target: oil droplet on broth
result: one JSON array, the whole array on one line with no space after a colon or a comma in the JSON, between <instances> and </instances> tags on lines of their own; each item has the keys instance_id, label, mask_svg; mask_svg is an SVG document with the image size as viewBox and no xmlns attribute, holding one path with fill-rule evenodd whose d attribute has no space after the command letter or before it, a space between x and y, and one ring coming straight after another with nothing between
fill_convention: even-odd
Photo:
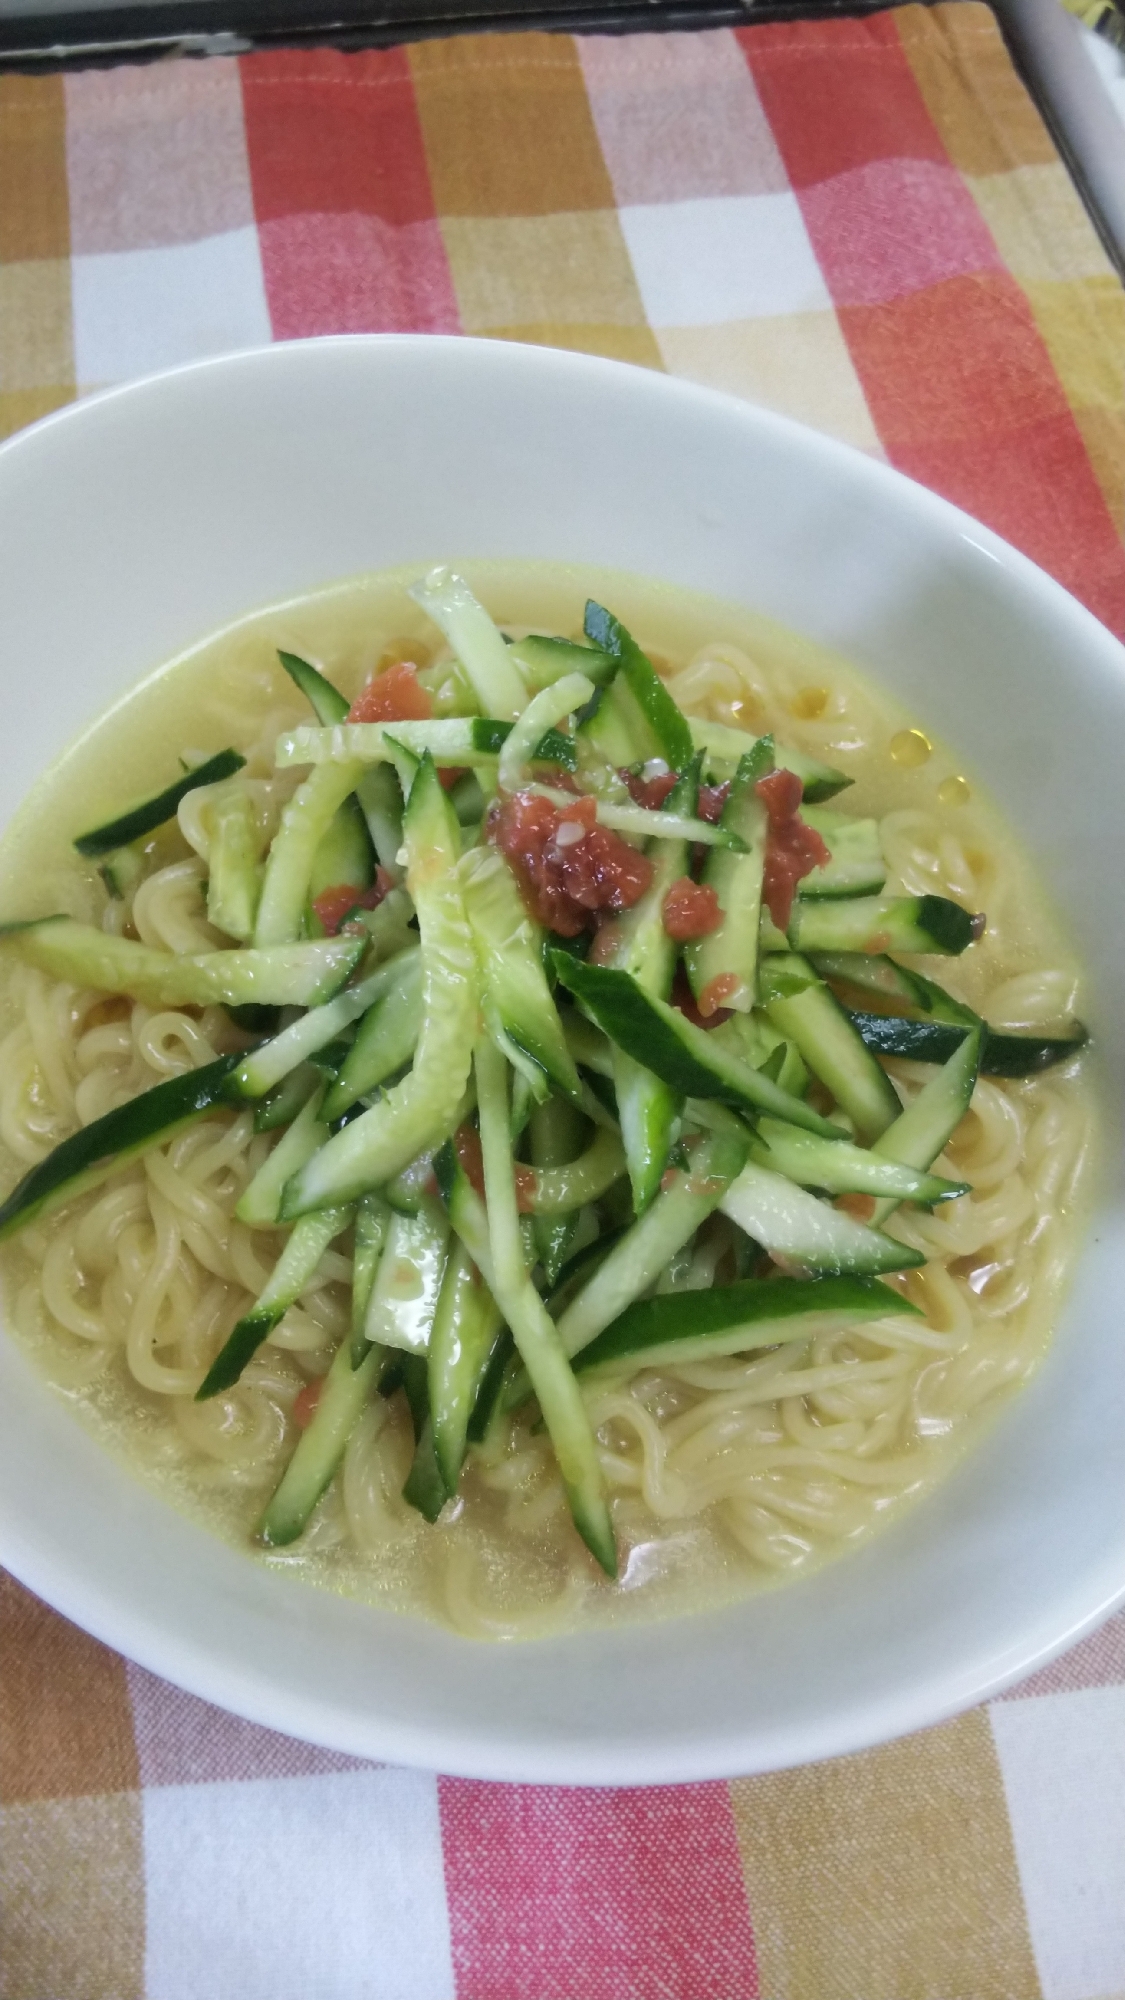
<instances>
[{"instance_id":1,"label":"oil droplet on broth","mask_svg":"<svg viewBox=\"0 0 1125 2000\"><path fill-rule=\"evenodd\" d=\"M823 714L828 702L828 689L817 686L807 686L797 691L790 703L790 710L794 717L800 720L815 720Z\"/></svg>"},{"instance_id":2,"label":"oil droplet on broth","mask_svg":"<svg viewBox=\"0 0 1125 2000\"><path fill-rule=\"evenodd\" d=\"M911 769L920 767L929 759L932 749L931 742L921 730L913 728L901 731L891 738L889 747L892 760L902 767Z\"/></svg>"},{"instance_id":3,"label":"oil droplet on broth","mask_svg":"<svg viewBox=\"0 0 1125 2000\"><path fill-rule=\"evenodd\" d=\"M966 804L971 796L971 789L966 779L959 775L950 775L937 787L937 798L939 803L945 806L954 806Z\"/></svg>"}]
</instances>

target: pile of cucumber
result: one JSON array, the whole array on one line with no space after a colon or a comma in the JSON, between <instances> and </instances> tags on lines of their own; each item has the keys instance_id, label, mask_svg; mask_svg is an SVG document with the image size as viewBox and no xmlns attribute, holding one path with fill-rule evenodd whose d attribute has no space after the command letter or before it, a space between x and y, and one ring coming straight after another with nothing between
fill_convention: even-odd
<instances>
[{"instance_id":1,"label":"pile of cucumber","mask_svg":"<svg viewBox=\"0 0 1125 2000\"><path fill-rule=\"evenodd\" d=\"M929 1207L968 1191L932 1168L968 1108L978 1071L1019 1077L1075 1055L1085 1038L1001 1034L895 955L960 954L983 922L946 898L888 896L878 824L828 807L848 778L771 741L683 716L633 637L600 605L587 606L584 644L543 636L508 642L458 576L434 570L413 591L452 649L433 721L348 723L348 701L307 661L280 655L316 718L279 739L276 764L306 770L264 854L236 751L226 751L74 844L100 863L110 894L127 893L145 867L139 846L196 785L213 784L208 912L232 947L179 957L56 915L0 927L7 946L54 976L161 1006L223 1004L259 1041L246 1052L164 1082L66 1140L0 1205L0 1237L76 1197L128 1159L223 1105L253 1102L257 1127L280 1135L237 1206L242 1221L290 1231L269 1283L214 1358L198 1396L228 1391L345 1231L355 1242L351 1327L258 1528L264 1544L282 1547L301 1535L370 1396L406 1393L417 1442L405 1497L432 1521L455 1493L470 1447L533 1398L550 1436L578 1530L606 1573L617 1573L609 1506L581 1381L805 1340L820 1330L916 1310L881 1278L924 1261L882 1228L899 1202ZM519 789L571 800L546 782L553 769L595 797L599 822L641 844L652 865L650 888L600 934L597 954L540 930L488 825L489 802ZM804 812L830 854L801 884L786 934L774 928L761 893L769 823L755 785L777 763L802 779ZM661 918L671 884L693 873L717 893L719 928L680 948ZM691 1290L692 1247L717 1214L727 1220L726 1283ZM730 1018L705 1029L672 1001L681 962L695 996L720 978ZM634 804L619 773L654 765L677 779L660 811ZM905 1110L879 1058L889 1054L934 1064L934 1074ZM338 936L316 935L315 896L354 886L357 909ZM717 825L696 812L701 783L730 785ZM379 867L392 886L374 910L363 901Z\"/></svg>"}]
</instances>

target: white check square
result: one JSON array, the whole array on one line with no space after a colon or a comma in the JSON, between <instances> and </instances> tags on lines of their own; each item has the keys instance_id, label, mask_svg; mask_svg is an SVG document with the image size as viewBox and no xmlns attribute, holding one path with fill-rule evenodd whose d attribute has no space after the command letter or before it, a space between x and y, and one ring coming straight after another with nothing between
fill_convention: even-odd
<instances>
[{"instance_id":1,"label":"white check square","mask_svg":"<svg viewBox=\"0 0 1125 2000\"><path fill-rule=\"evenodd\" d=\"M789 192L694 199L682 202L625 206L618 214L649 324L654 327L705 325L831 309L831 301L795 196Z\"/></svg>"},{"instance_id":2,"label":"white check square","mask_svg":"<svg viewBox=\"0 0 1125 2000\"><path fill-rule=\"evenodd\" d=\"M1125 1991L1125 1686L1109 1686L993 1703L990 1718L1003 1778L1029 1928L1044 2000L1102 2000Z\"/></svg>"},{"instance_id":3,"label":"white check square","mask_svg":"<svg viewBox=\"0 0 1125 2000\"><path fill-rule=\"evenodd\" d=\"M186 244L141 250L78 255L72 259L74 345L77 380L81 388L118 382L223 352L267 343L272 335L256 228L247 227Z\"/></svg>"},{"instance_id":4,"label":"white check square","mask_svg":"<svg viewBox=\"0 0 1125 2000\"><path fill-rule=\"evenodd\" d=\"M146 2000L383 2000L453 2000L454 1988L435 1777L389 1767L298 1778L156 1787L143 1794L146 1931Z\"/></svg>"}]
</instances>

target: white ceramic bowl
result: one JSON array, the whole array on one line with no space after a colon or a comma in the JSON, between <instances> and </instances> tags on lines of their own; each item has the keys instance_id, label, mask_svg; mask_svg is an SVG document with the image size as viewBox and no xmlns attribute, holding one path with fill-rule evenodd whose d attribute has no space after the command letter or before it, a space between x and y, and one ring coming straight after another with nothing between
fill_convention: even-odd
<instances>
[{"instance_id":1,"label":"white ceramic bowl","mask_svg":"<svg viewBox=\"0 0 1125 2000\"><path fill-rule=\"evenodd\" d=\"M606 563L740 601L841 649L897 691L983 777L1035 853L1094 975L1094 1023L1108 1108L1120 1105L1125 1057L1124 785L1125 651L1059 587L983 528L884 467L777 417L655 374L542 348L407 337L300 343L204 364L78 405L0 450L0 668L8 726L0 738L0 813L6 819L32 779L76 732L152 666L244 611L362 569L448 555ZM1115 1145L1095 1227L1048 1362L975 1454L889 1531L809 1580L691 1620L497 1648L326 1595L258 1566L153 1498L87 1435L0 1334L0 1560L64 1614L158 1673L253 1720L352 1753L494 1779L594 1782L672 1781L759 1771L851 1750L933 1722L992 1693L1076 1640L1125 1594L1125 1272L1120 1169Z\"/></svg>"}]
</instances>

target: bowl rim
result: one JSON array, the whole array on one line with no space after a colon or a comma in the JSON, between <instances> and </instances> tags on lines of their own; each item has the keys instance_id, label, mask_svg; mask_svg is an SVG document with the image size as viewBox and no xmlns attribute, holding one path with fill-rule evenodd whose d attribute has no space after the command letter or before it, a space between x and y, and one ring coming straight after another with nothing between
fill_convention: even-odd
<instances>
[{"instance_id":1,"label":"bowl rim","mask_svg":"<svg viewBox=\"0 0 1125 2000\"><path fill-rule=\"evenodd\" d=\"M695 1782L773 1770L855 1752L946 1720L1040 1670L1094 1630L1125 1600L1125 1547L1068 1593L1057 1591L1052 1614L1027 1613L1003 1659L965 1656L913 1681L898 1700L832 1710L817 1729L806 1721L779 1729L773 1749L745 1761L746 1725L713 1731L706 1745L672 1746L657 1759L643 1745L615 1758L604 1740L586 1746L467 1739L464 1728L342 1715L337 1703L279 1684L207 1640L193 1646L133 1605L123 1607L106 1579L92 1580L66 1551L0 1510L0 1560L19 1581L94 1637L169 1682L252 1722L334 1751L492 1781L590 1785ZM1032 559L962 509L883 461L801 422L723 391L616 360L570 350L460 336L409 334L324 335L211 356L98 391L52 412L0 443L0 485L8 465L52 435L99 419L111 405L152 397L190 377L290 366L311 352L417 350L452 355L472 368L475 356L538 373L617 381L623 391L734 414L783 444L787 440L884 500L909 508L930 535L960 537L1004 569L1056 621L1062 621L1125 682L1125 647L1089 609ZM576 1647L585 1635L567 1634L519 1642L523 1646ZM192 1531L223 1547L211 1531L193 1522ZM895 1531L893 1526L870 1539L876 1547ZM21 1348L21 1363L39 1373ZM598 1636L612 1642L612 1626Z\"/></svg>"}]
</instances>

